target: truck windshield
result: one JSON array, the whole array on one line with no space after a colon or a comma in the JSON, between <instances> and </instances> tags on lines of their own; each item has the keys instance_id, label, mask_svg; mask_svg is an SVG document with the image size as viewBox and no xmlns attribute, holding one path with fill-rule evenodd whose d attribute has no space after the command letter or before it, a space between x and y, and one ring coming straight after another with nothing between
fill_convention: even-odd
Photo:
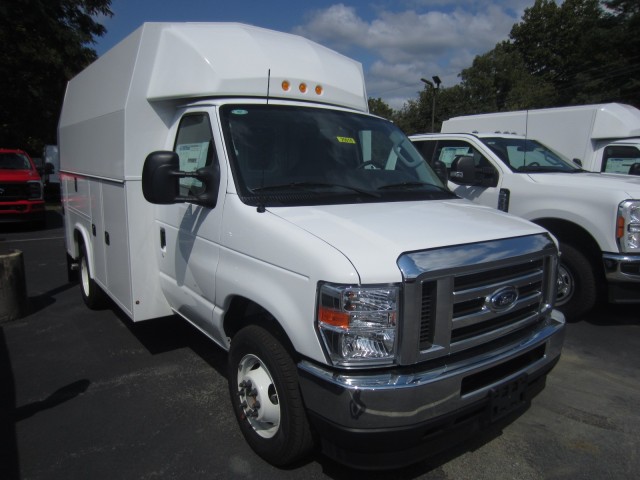
<instances>
[{"instance_id":1,"label":"truck windshield","mask_svg":"<svg viewBox=\"0 0 640 480\"><path fill-rule=\"evenodd\" d=\"M11 170L31 170L31 165L28 159L25 155L18 153L0 153L0 169Z\"/></svg>"},{"instance_id":2,"label":"truck windshield","mask_svg":"<svg viewBox=\"0 0 640 480\"><path fill-rule=\"evenodd\" d=\"M244 202L251 205L284 206L441 199L455 197L442 183L403 133L391 123L380 118L356 113L311 107L248 104L222 106L220 113L237 191Z\"/></svg>"},{"instance_id":3,"label":"truck windshield","mask_svg":"<svg viewBox=\"0 0 640 480\"><path fill-rule=\"evenodd\" d=\"M544 145L534 140L522 138L494 137L484 137L480 139L505 163L515 172L535 173L552 172L578 172L582 171L577 165L571 162L560 154L551 150Z\"/></svg>"}]
</instances>

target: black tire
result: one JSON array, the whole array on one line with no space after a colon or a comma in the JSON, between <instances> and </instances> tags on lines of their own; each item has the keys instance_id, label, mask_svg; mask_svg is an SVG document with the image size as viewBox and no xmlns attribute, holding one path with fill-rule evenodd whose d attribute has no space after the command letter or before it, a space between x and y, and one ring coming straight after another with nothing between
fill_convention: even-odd
<instances>
[{"instance_id":1,"label":"black tire","mask_svg":"<svg viewBox=\"0 0 640 480\"><path fill-rule=\"evenodd\" d=\"M87 307L93 310L99 310L104 308L107 303L107 299L106 295L103 291L92 278L89 266L88 258L85 245L81 245L81 252L79 260L79 281L82 298Z\"/></svg>"},{"instance_id":2,"label":"black tire","mask_svg":"<svg viewBox=\"0 0 640 480\"><path fill-rule=\"evenodd\" d=\"M290 466L302 460L309 455L315 444L308 421L299 387L297 369L289 354L279 341L265 329L254 324L243 329L233 337L229 354L229 373L228 378L230 395L235 415L243 435L250 446L258 455L271 464L278 467Z\"/></svg>"},{"instance_id":3,"label":"black tire","mask_svg":"<svg viewBox=\"0 0 640 480\"><path fill-rule=\"evenodd\" d=\"M598 281L595 267L583 253L571 245L560 241L560 249L561 255L558 276L558 292L556 300L556 307L565 314L566 318L573 321L578 320L595 306L598 298Z\"/></svg>"}]
</instances>

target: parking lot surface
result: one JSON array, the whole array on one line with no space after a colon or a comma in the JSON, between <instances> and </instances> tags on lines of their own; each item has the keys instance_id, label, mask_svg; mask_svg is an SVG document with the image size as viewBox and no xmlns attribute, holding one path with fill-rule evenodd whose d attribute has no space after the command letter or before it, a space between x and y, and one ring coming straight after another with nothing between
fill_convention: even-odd
<instances>
[{"instance_id":1,"label":"parking lot surface","mask_svg":"<svg viewBox=\"0 0 640 480\"><path fill-rule=\"evenodd\" d=\"M168 318L134 324L115 307L92 312L83 305L78 285L68 282L60 208L49 208L47 229L40 230L0 225L0 249L17 249L23 251L29 308L24 317L0 326L0 479L206 479L239 478L264 479L378 479L636 479L640 470L640 316L638 307L604 305L580 321L569 324L562 359L547 379L547 386L527 411L508 424L495 426L452 449L414 466L389 472L357 472L336 464L319 454L293 469L277 470L257 457L244 441L234 419L226 387L226 354L180 319Z\"/></svg>"}]
</instances>

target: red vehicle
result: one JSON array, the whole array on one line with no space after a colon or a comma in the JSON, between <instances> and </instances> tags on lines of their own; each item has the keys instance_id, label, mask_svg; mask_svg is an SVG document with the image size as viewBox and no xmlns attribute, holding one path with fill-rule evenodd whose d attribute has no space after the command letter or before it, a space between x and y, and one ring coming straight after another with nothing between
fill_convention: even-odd
<instances>
[{"instance_id":1,"label":"red vehicle","mask_svg":"<svg viewBox=\"0 0 640 480\"><path fill-rule=\"evenodd\" d=\"M0 149L0 223L9 222L25 222L44 223L45 215L42 180L33 161L26 152L16 149Z\"/></svg>"}]
</instances>

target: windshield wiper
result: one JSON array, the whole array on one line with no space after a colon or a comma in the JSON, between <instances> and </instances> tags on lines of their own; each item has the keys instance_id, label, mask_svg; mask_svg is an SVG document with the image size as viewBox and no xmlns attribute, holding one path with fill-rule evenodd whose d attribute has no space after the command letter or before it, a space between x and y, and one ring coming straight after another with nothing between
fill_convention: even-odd
<instances>
[{"instance_id":1,"label":"windshield wiper","mask_svg":"<svg viewBox=\"0 0 640 480\"><path fill-rule=\"evenodd\" d=\"M550 166L525 165L517 168L517 172L528 173L576 173L582 170L576 169L568 169Z\"/></svg>"},{"instance_id":2,"label":"windshield wiper","mask_svg":"<svg viewBox=\"0 0 640 480\"><path fill-rule=\"evenodd\" d=\"M378 193L357 188L349 185L321 182L289 182L291 183L286 183L262 186L250 189L254 192L259 192L274 191L293 188L294 189L301 189L312 190L317 187L324 188L343 188L361 194L377 198L381 197Z\"/></svg>"},{"instance_id":3,"label":"windshield wiper","mask_svg":"<svg viewBox=\"0 0 640 480\"><path fill-rule=\"evenodd\" d=\"M385 185L378 187L378 190L395 189L413 189L423 187L429 187L430 190L436 190L447 193L452 193L447 189L430 183L418 181L406 181L408 182L403 182Z\"/></svg>"}]
</instances>

